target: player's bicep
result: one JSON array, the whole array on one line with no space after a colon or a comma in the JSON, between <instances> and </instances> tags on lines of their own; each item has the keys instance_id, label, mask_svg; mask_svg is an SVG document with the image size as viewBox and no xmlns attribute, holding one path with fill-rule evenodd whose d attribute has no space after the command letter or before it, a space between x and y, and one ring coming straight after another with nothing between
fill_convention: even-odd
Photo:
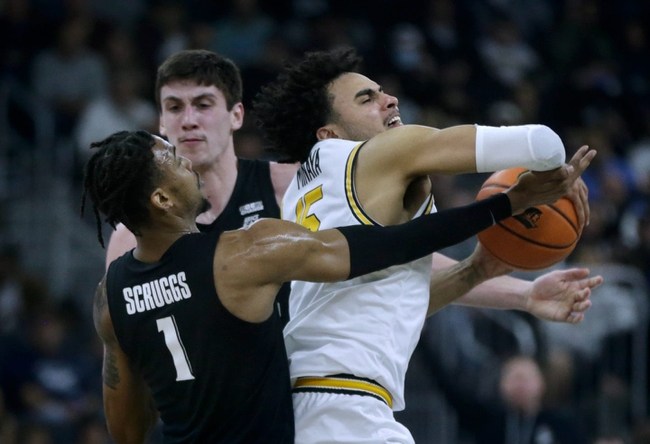
<instances>
[{"instance_id":1,"label":"player's bicep","mask_svg":"<svg viewBox=\"0 0 650 444\"><path fill-rule=\"evenodd\" d=\"M283 256L288 258L287 265L284 269L283 281L291 281L295 280L321 282L329 282L348 279L350 271L350 257L348 244L344 236L337 230L326 230L315 232L304 230L301 235L296 236L297 242L293 244L287 244Z\"/></svg>"},{"instance_id":2,"label":"player's bicep","mask_svg":"<svg viewBox=\"0 0 650 444\"><path fill-rule=\"evenodd\" d=\"M297 280L316 281L321 282L345 279L349 273L349 251L347 242L342 234L336 230L312 232L292 222L270 219L255 224L244 232L237 233L236 238L227 248L231 253L227 254L225 249L220 262L231 261L248 264L238 269L240 273L245 273L249 282L261 285ZM240 280L245 276L239 276L236 280Z\"/></svg>"},{"instance_id":3,"label":"player's bicep","mask_svg":"<svg viewBox=\"0 0 650 444\"><path fill-rule=\"evenodd\" d=\"M475 144L476 129L471 125L465 125L448 128L441 130L429 127L417 125L407 125L380 134L368 141L360 153L360 168L364 168L362 162L367 163L366 168L371 171L382 171L388 174L398 174L407 180L424 175L442 173L457 173L472 172L476 170Z\"/></svg>"},{"instance_id":4,"label":"player's bicep","mask_svg":"<svg viewBox=\"0 0 650 444\"><path fill-rule=\"evenodd\" d=\"M102 375L104 385L114 390L118 390L122 374L129 371L128 361L120 346L115 334L111 319L107 301L106 282L104 277L98 286L96 291L93 308L93 318L96 331L102 342L104 349Z\"/></svg>"}]
</instances>

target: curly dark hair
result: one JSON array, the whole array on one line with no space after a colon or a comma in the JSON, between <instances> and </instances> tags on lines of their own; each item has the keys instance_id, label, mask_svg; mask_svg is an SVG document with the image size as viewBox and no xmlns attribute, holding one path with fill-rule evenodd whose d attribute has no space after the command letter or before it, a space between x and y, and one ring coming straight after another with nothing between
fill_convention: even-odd
<instances>
[{"instance_id":1,"label":"curly dark hair","mask_svg":"<svg viewBox=\"0 0 650 444\"><path fill-rule=\"evenodd\" d=\"M180 51L169 56L158 68L155 86L155 97L159 112L161 108L160 94L162 87L174 81L183 80L192 80L199 85L214 86L224 94L228 110L237 103L242 101L242 81L240 71L232 60L210 51L201 49L193 49Z\"/></svg>"},{"instance_id":2,"label":"curly dark hair","mask_svg":"<svg viewBox=\"0 0 650 444\"><path fill-rule=\"evenodd\" d=\"M85 165L83 185L84 189L81 201L81 216L84 214L86 196L90 195L96 220L99 242L104 247L101 225L100 212L106 216L105 221L114 229L121 222L136 235L140 234L139 230L149 219L149 215L147 202L159 178L159 170L154 161L154 156L151 149L155 143L154 137L148 132L141 130L137 131L121 131L113 134L101 141L92 143L90 149L97 149Z\"/></svg>"},{"instance_id":3,"label":"curly dark hair","mask_svg":"<svg viewBox=\"0 0 650 444\"><path fill-rule=\"evenodd\" d=\"M313 145L317 142L316 131L332 118L332 98L328 93L327 87L342 74L350 72L358 72L362 60L353 48L342 47L327 51L308 52L297 65L287 64L276 80L263 87L253 101L253 112L257 120L257 124L263 133L269 146L265 146L265 157L278 162L289 163L306 160Z\"/></svg>"}]
</instances>

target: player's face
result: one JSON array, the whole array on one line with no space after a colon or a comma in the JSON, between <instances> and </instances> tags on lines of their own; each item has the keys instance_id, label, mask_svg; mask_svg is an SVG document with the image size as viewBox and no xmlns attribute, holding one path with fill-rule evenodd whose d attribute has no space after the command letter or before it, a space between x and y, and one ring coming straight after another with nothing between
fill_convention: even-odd
<instances>
[{"instance_id":1,"label":"player's face","mask_svg":"<svg viewBox=\"0 0 650 444\"><path fill-rule=\"evenodd\" d=\"M402 125L398 107L398 101L395 97L385 93L377 83L358 73L345 73L338 78L329 86L329 91L333 98L332 106L334 115L332 124L332 128L338 137L353 140L366 140L389 129Z\"/></svg>"},{"instance_id":2,"label":"player's face","mask_svg":"<svg viewBox=\"0 0 650 444\"><path fill-rule=\"evenodd\" d=\"M160 123L160 131L178 150L179 154L191 160L196 170L200 172L208 168L227 150L234 150L232 135L242 125L244 112L241 103L235 104L229 111L223 93L214 86L199 85L192 81L172 81L161 88L160 95L161 106Z\"/></svg>"},{"instance_id":3,"label":"player's face","mask_svg":"<svg viewBox=\"0 0 650 444\"><path fill-rule=\"evenodd\" d=\"M201 182L199 176L192 168L192 163L188 158L178 155L174 146L160 137L154 136L156 140L155 144L152 148L156 161L164 175L163 186L175 195L180 205L188 204L189 210L193 218L205 209L205 200L201 192Z\"/></svg>"}]
</instances>

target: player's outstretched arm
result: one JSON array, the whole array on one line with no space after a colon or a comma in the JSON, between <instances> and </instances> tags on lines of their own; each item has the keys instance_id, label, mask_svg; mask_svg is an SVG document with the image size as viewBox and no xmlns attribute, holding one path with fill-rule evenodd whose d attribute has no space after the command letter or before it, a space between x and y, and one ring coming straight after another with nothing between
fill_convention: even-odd
<instances>
[{"instance_id":1,"label":"player's outstretched arm","mask_svg":"<svg viewBox=\"0 0 650 444\"><path fill-rule=\"evenodd\" d=\"M434 261L429 310L428 315L432 314L450 302L461 305L484 308L499 309L513 309L527 312L543 320L559 322L580 323L591 305L590 297L591 291L603 282L602 275L592 276L587 268L575 268L551 271L532 281L503 275L513 270L496 259L478 244L474 253L468 258L459 262L440 254L434 254Z\"/></svg>"},{"instance_id":2,"label":"player's outstretched arm","mask_svg":"<svg viewBox=\"0 0 650 444\"><path fill-rule=\"evenodd\" d=\"M381 171L393 176L397 175L407 181L430 174L478 172L492 172L502 169L518 166L537 171L547 171L561 166L565 160L565 149L561 139L552 129L543 125L528 125L493 127L477 125L459 125L443 129L439 129L418 125L406 125L379 134L367 141L360 154L358 177L369 176L368 172Z\"/></svg>"},{"instance_id":3,"label":"player's outstretched arm","mask_svg":"<svg viewBox=\"0 0 650 444\"><path fill-rule=\"evenodd\" d=\"M268 318L272 310L272 304L280 284L293 280L323 282L343 280L411 261L464 240L499 221L532 205L553 202L566 193L573 180L575 171L581 172L589 165L588 160L584 164L565 166L540 174L523 174L516 184L505 192L463 207L455 208L417 218L404 224L395 226L353 226L313 233L285 221L264 220L247 229L226 233L221 237L214 260L215 285L223 304L235 315L250 321L260 321Z\"/></svg>"},{"instance_id":4,"label":"player's outstretched arm","mask_svg":"<svg viewBox=\"0 0 650 444\"><path fill-rule=\"evenodd\" d=\"M214 259L214 276L217 292L223 304L236 316L252 322L265 320L270 315L277 290L283 282L295 280L321 282L341 281L395 265L405 263L427 255L438 249L460 242L512 214L512 209L507 194L500 193L493 197L462 207L420 217L404 224L395 226L353 226L313 233L298 225L285 221L270 219L261 220L245 230L226 232L221 236Z\"/></svg>"}]
</instances>

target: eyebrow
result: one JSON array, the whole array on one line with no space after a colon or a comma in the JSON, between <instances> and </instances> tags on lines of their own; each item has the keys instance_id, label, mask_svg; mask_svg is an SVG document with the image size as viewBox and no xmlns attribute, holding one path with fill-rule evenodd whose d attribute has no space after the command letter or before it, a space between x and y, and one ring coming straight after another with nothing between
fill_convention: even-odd
<instances>
[{"instance_id":1,"label":"eyebrow","mask_svg":"<svg viewBox=\"0 0 650 444\"><path fill-rule=\"evenodd\" d=\"M194 96L189 98L190 102L193 102L199 100L205 99L209 99L218 100L218 98L215 94L211 93L207 92L209 93L198 94L200 95ZM161 101L163 102L172 101L180 101L184 100L180 97L171 95L169 96L163 97Z\"/></svg>"},{"instance_id":2,"label":"eyebrow","mask_svg":"<svg viewBox=\"0 0 650 444\"><path fill-rule=\"evenodd\" d=\"M377 94L378 92L382 92L383 90L381 86L379 86L376 90L371 88L366 88L361 90L356 93L354 98L356 99L363 96L367 95L372 97L372 96Z\"/></svg>"}]
</instances>

